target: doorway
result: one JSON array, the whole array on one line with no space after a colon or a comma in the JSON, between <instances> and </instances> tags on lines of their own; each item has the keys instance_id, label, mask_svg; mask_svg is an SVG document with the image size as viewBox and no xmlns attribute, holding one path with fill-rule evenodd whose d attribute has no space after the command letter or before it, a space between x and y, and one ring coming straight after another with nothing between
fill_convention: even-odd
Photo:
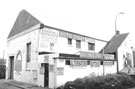
<instances>
[{"instance_id":1,"label":"doorway","mask_svg":"<svg viewBox=\"0 0 135 89\"><path fill-rule=\"evenodd\" d=\"M14 75L14 56L10 56L9 59L9 70L10 68L9 72L10 71L9 75L9 79L13 79Z\"/></svg>"},{"instance_id":2,"label":"doorway","mask_svg":"<svg viewBox=\"0 0 135 89\"><path fill-rule=\"evenodd\" d=\"M44 87L48 87L49 85L49 63L44 63Z\"/></svg>"}]
</instances>

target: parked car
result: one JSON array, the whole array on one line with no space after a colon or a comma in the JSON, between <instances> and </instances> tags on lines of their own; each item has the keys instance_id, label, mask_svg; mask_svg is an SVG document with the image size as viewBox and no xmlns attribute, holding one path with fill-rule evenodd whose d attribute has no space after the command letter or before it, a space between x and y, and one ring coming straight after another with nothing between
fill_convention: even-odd
<instances>
[{"instance_id":1,"label":"parked car","mask_svg":"<svg viewBox=\"0 0 135 89\"><path fill-rule=\"evenodd\" d=\"M134 78L135 80L135 67L127 67L123 69L118 72L120 74L126 74Z\"/></svg>"}]
</instances>

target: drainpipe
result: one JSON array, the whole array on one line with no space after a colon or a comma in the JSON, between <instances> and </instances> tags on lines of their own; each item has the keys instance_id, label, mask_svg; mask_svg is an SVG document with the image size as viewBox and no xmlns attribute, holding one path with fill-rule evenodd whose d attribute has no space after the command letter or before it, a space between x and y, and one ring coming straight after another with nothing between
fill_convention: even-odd
<instances>
[{"instance_id":1,"label":"drainpipe","mask_svg":"<svg viewBox=\"0 0 135 89\"><path fill-rule=\"evenodd\" d=\"M118 49L115 54L116 56L117 68L117 75L119 71L119 66L118 55Z\"/></svg>"}]
</instances>

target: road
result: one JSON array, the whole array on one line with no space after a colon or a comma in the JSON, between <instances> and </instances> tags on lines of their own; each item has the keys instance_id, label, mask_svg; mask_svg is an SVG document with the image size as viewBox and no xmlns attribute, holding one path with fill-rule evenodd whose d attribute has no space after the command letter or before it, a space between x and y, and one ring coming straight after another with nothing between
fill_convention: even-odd
<instances>
[{"instance_id":1,"label":"road","mask_svg":"<svg viewBox=\"0 0 135 89\"><path fill-rule=\"evenodd\" d=\"M12 80L0 79L0 89L50 89L48 88L38 87L38 86L30 84L19 82Z\"/></svg>"}]
</instances>

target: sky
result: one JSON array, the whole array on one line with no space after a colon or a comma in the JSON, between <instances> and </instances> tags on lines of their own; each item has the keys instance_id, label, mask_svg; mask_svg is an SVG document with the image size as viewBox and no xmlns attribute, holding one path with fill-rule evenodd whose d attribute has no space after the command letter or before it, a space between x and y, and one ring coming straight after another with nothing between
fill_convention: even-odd
<instances>
[{"instance_id":1,"label":"sky","mask_svg":"<svg viewBox=\"0 0 135 89\"><path fill-rule=\"evenodd\" d=\"M65 30L73 32L92 37L104 40L109 41L111 38L115 33L115 20L117 15L116 27L120 32L121 33L125 33L130 32L135 33L135 4L134 6L135 1L133 0L1 0L0 3L0 12L1 10L0 17L0 26L1 30L0 31L0 42L1 40L0 49L0 58L4 56L3 55L4 50L7 50L7 38L18 15L21 10L24 9L31 13L33 13L43 17L51 20L52 21L57 22L63 24L63 28L65 25L68 26L68 29L63 29ZM124 12L126 14L119 14L120 12ZM59 28L59 26L57 27L55 28Z\"/></svg>"}]
</instances>

